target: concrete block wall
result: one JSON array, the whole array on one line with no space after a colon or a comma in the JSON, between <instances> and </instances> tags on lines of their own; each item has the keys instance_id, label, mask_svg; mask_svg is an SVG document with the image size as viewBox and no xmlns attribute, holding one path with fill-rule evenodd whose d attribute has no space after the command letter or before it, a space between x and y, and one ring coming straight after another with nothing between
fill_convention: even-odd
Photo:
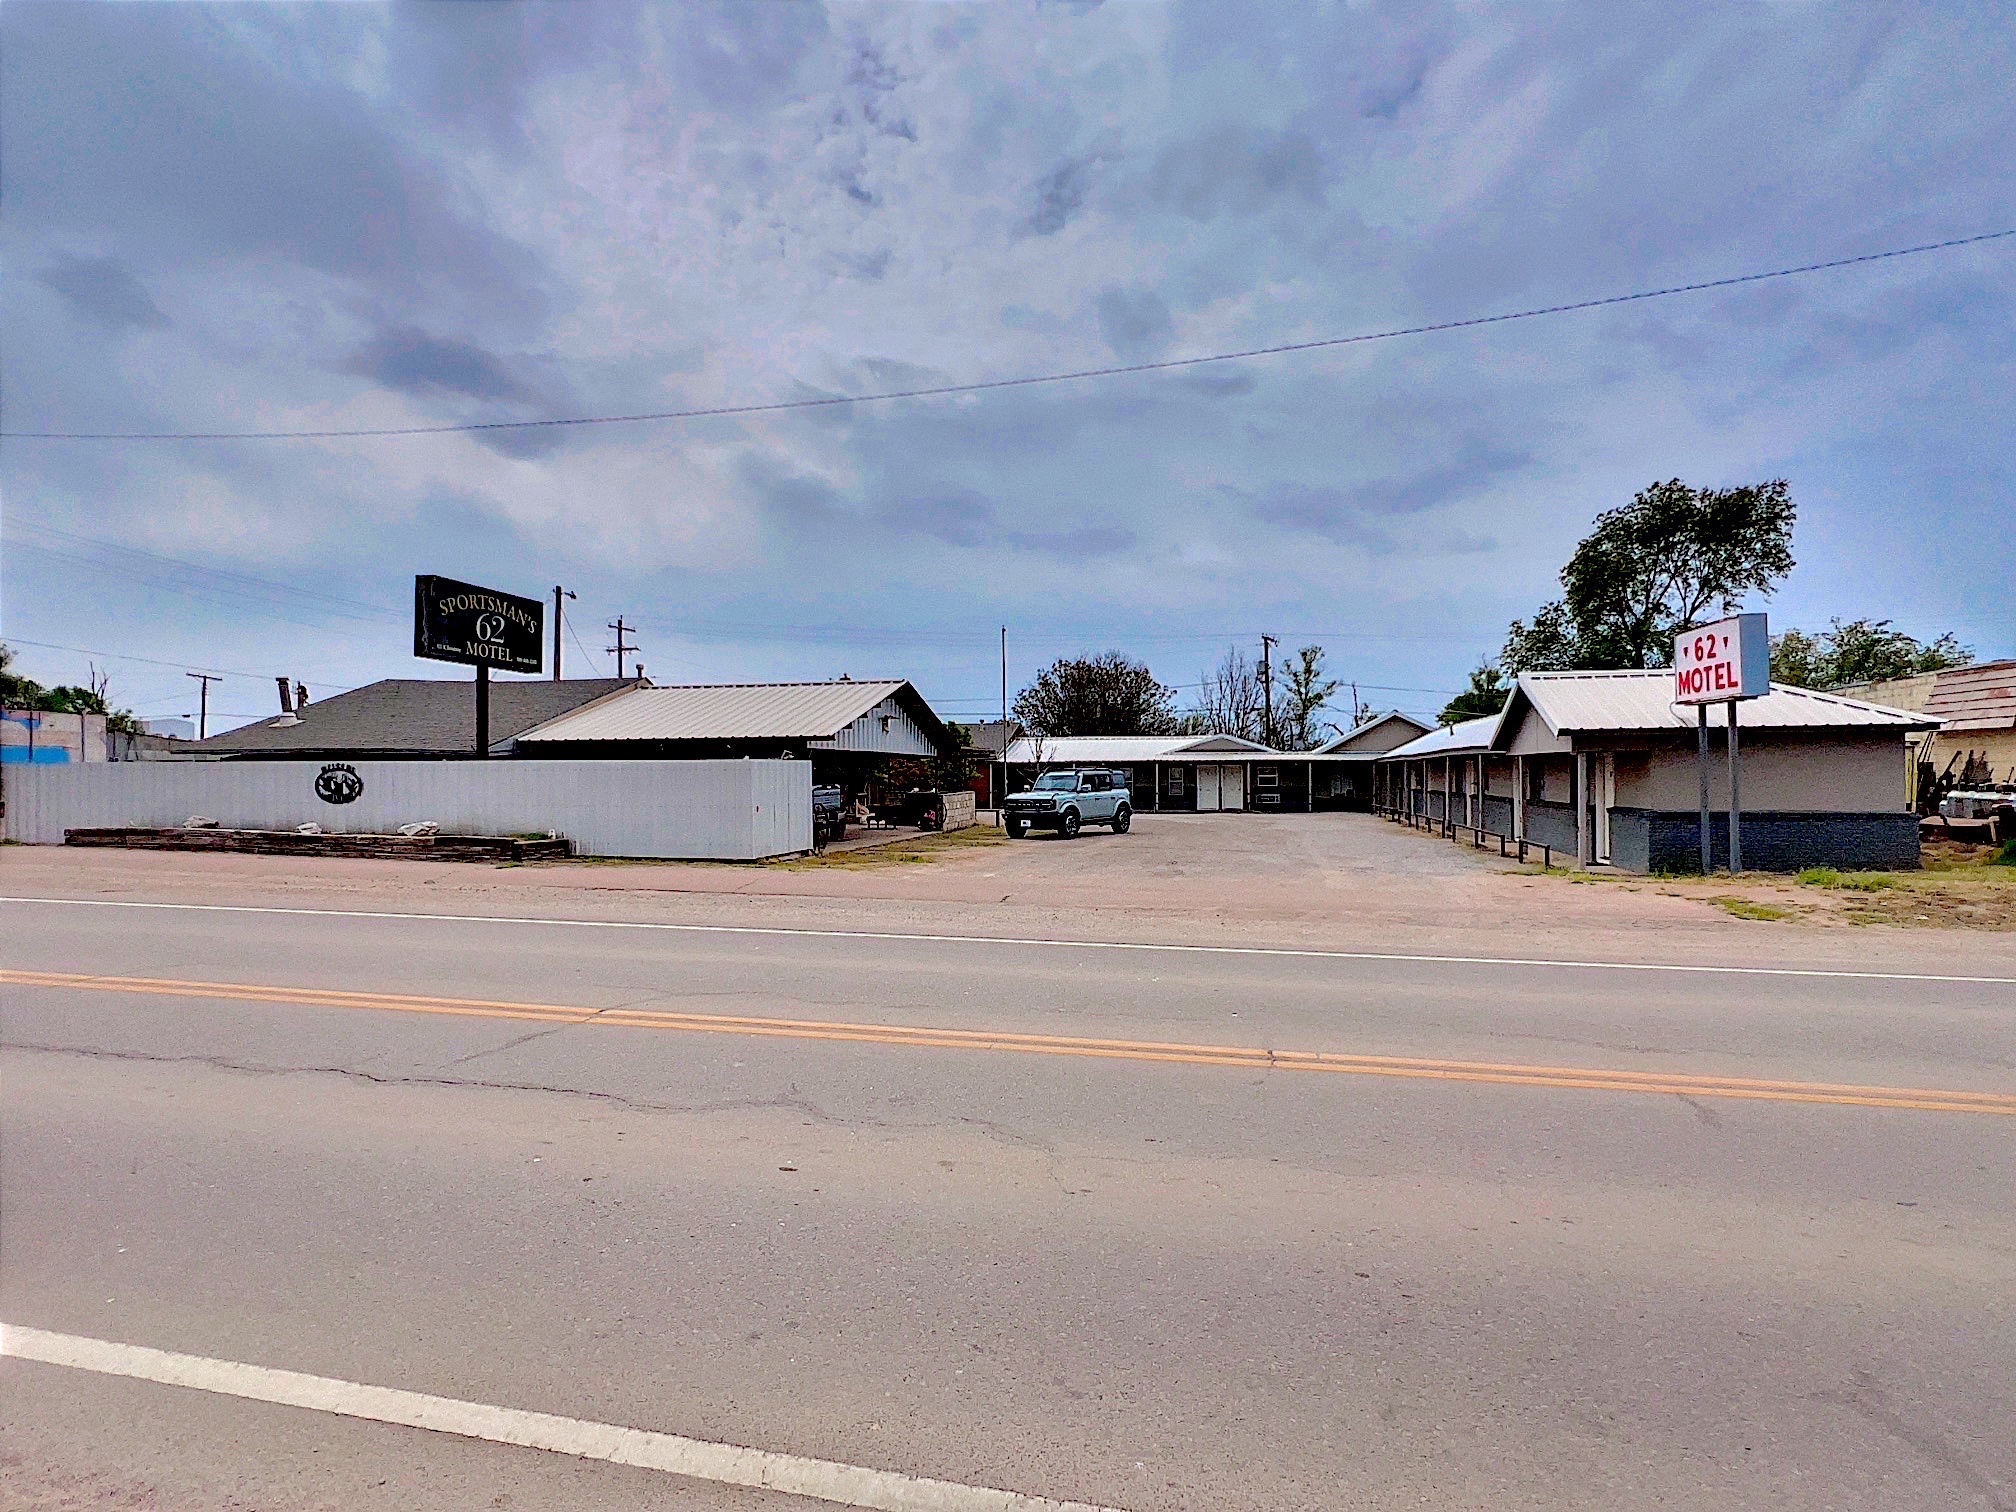
<instances>
[{"instance_id":1,"label":"concrete block wall","mask_svg":"<svg viewBox=\"0 0 2016 1512\"><path fill-rule=\"evenodd\" d=\"M1786 872L1823 866L1846 870L1910 870L1921 866L1917 818L1908 812L1847 813L1764 811L1744 814L1742 824L1743 860L1747 870ZM1636 871L1699 872L1699 813L1617 808L1611 810L1612 864ZM1728 819L1725 811L1711 814L1711 855L1716 869L1728 866Z\"/></svg>"}]
</instances>

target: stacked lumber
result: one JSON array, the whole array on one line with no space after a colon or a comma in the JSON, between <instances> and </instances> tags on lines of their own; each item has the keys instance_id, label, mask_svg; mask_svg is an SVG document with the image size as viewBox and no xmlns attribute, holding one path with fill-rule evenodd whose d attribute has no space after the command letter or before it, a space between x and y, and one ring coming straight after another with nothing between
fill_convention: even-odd
<instances>
[{"instance_id":1,"label":"stacked lumber","mask_svg":"<svg viewBox=\"0 0 2016 1512\"><path fill-rule=\"evenodd\" d=\"M303 833L290 830L164 827L103 827L65 830L66 845L178 851L210 851L316 857L342 857L487 862L563 859L573 854L568 839L446 834Z\"/></svg>"}]
</instances>

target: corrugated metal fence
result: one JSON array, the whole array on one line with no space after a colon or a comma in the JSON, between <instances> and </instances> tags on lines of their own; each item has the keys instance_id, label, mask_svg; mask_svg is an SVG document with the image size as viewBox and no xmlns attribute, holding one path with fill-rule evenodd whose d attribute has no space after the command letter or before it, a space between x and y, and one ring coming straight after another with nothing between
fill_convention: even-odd
<instances>
[{"instance_id":1,"label":"corrugated metal fence","mask_svg":"<svg viewBox=\"0 0 2016 1512\"><path fill-rule=\"evenodd\" d=\"M433 820L445 831L476 834L559 833L585 855L744 860L808 850L812 847L811 762L795 760L638 761L496 760L334 763L287 761L109 763L5 767L5 836L26 843L57 844L69 828L129 825L177 825L198 814L235 828L289 829L312 820L330 831L391 832L404 823ZM352 787L346 772L362 784L354 799L331 802Z\"/></svg>"}]
</instances>

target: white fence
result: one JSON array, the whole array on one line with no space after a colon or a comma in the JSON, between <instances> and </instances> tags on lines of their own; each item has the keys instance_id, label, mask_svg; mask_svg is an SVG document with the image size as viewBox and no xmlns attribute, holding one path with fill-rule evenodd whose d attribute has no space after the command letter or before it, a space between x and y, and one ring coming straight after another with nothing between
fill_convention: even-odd
<instances>
[{"instance_id":1,"label":"white fence","mask_svg":"<svg viewBox=\"0 0 2016 1512\"><path fill-rule=\"evenodd\" d=\"M448 833L507 834L553 831L571 840L580 855L747 860L812 849L811 763L802 760L612 761L494 759L490 760L331 763L311 761L143 762L4 767L5 837L26 843L59 844L70 828L179 825L190 816L208 816L228 828L290 829L312 820L330 831L390 833L403 823L432 820ZM329 801L350 791L353 777L362 788L346 801Z\"/></svg>"}]
</instances>

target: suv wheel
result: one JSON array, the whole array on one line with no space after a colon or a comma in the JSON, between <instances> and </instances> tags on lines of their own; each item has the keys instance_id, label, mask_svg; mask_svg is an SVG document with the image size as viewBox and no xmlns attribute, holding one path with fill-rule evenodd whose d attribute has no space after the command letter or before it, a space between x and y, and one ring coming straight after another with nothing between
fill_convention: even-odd
<instances>
[{"instance_id":1,"label":"suv wheel","mask_svg":"<svg viewBox=\"0 0 2016 1512\"><path fill-rule=\"evenodd\" d=\"M1061 837L1067 839L1075 838L1079 834L1081 826L1081 818L1077 809L1073 808L1064 810L1060 820L1059 831Z\"/></svg>"},{"instance_id":2,"label":"suv wheel","mask_svg":"<svg viewBox=\"0 0 2016 1512\"><path fill-rule=\"evenodd\" d=\"M1131 826L1132 811L1128 805L1122 804L1116 811L1111 824L1112 833L1121 834L1127 833Z\"/></svg>"},{"instance_id":3,"label":"suv wheel","mask_svg":"<svg viewBox=\"0 0 2016 1512\"><path fill-rule=\"evenodd\" d=\"M1025 837L1028 827L1025 821L1014 818L1008 818L1005 826L1008 837L1012 839L1020 839Z\"/></svg>"}]
</instances>

